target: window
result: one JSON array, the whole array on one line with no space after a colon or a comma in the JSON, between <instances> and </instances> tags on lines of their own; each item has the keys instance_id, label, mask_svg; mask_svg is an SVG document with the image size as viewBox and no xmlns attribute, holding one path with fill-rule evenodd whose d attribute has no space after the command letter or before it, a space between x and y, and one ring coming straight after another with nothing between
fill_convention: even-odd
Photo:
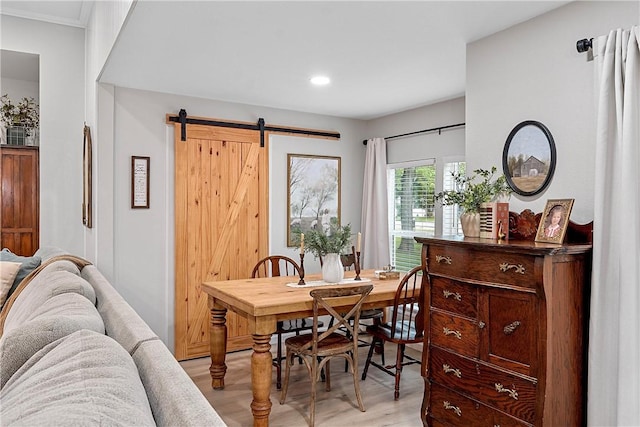
<instances>
[{"instance_id":1,"label":"window","mask_svg":"<svg viewBox=\"0 0 640 427\"><path fill-rule=\"evenodd\" d=\"M455 188L455 182L451 173L465 173L466 165L465 161L444 163L443 174L442 178L437 176L435 159L413 162L407 162L388 165L389 237L391 264L401 271L408 271L421 263L421 245L415 241L414 237L430 237L435 235L436 225L441 227L443 235L453 235L462 234L458 206L443 206L441 211L436 208L434 199L436 184L436 180L441 179L443 190L451 190Z\"/></svg>"},{"instance_id":2,"label":"window","mask_svg":"<svg viewBox=\"0 0 640 427\"><path fill-rule=\"evenodd\" d=\"M388 165L389 219L389 237L391 260L392 265L401 271L408 271L421 263L421 245L414 240L415 236L426 237L435 235L435 220L434 197L436 173L435 160L431 159L424 161Z\"/></svg>"},{"instance_id":3,"label":"window","mask_svg":"<svg viewBox=\"0 0 640 427\"><path fill-rule=\"evenodd\" d=\"M460 213L457 205L451 206L443 206L442 211L442 225L443 235L455 235L462 234L461 224L459 219ZM459 173L464 175L466 170L466 162L451 162L444 164L443 181L443 190L446 191L455 189L455 183L453 175Z\"/></svg>"}]
</instances>

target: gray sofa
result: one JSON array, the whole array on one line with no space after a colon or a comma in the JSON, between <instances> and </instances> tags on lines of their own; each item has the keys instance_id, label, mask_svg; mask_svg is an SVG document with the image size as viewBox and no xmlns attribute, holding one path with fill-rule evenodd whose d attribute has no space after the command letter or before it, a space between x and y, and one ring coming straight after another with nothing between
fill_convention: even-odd
<instances>
[{"instance_id":1,"label":"gray sofa","mask_svg":"<svg viewBox=\"0 0 640 427\"><path fill-rule=\"evenodd\" d=\"M0 422L1 426L70 425L111 425L120 426L149 425L172 426L221 426L225 424L181 367L163 343L93 265L80 266L75 262L57 257L65 253L57 249L41 249L35 254L42 258L43 265L54 256L17 294L4 316L4 323L0 340Z\"/></svg>"}]
</instances>

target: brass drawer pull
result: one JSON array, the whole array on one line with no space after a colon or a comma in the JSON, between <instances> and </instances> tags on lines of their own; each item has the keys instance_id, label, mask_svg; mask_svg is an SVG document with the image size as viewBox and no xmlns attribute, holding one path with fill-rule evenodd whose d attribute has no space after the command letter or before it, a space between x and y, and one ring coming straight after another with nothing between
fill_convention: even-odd
<instances>
[{"instance_id":1,"label":"brass drawer pull","mask_svg":"<svg viewBox=\"0 0 640 427\"><path fill-rule=\"evenodd\" d=\"M495 389L500 393L508 393L510 397L511 397L515 400L518 400L518 394L515 388L512 390L502 387L504 386L500 383L495 383Z\"/></svg>"},{"instance_id":2,"label":"brass drawer pull","mask_svg":"<svg viewBox=\"0 0 640 427\"><path fill-rule=\"evenodd\" d=\"M450 328L444 327L443 326L443 331L444 335L454 335L456 338L461 340L462 338L462 336L460 332L458 331L448 329Z\"/></svg>"},{"instance_id":3,"label":"brass drawer pull","mask_svg":"<svg viewBox=\"0 0 640 427\"><path fill-rule=\"evenodd\" d=\"M447 256L436 255L435 258L437 263L441 263L443 262L446 264L450 265L452 264L452 260L451 257Z\"/></svg>"},{"instance_id":4,"label":"brass drawer pull","mask_svg":"<svg viewBox=\"0 0 640 427\"><path fill-rule=\"evenodd\" d=\"M462 298L460 293L456 292L455 293L447 290L445 289L443 292L444 298L447 299L450 297L458 301L461 301Z\"/></svg>"},{"instance_id":5,"label":"brass drawer pull","mask_svg":"<svg viewBox=\"0 0 640 427\"><path fill-rule=\"evenodd\" d=\"M455 376L459 378L461 378L461 371L458 369L452 368L447 364L443 364L442 367L445 374L451 373Z\"/></svg>"},{"instance_id":6,"label":"brass drawer pull","mask_svg":"<svg viewBox=\"0 0 640 427\"><path fill-rule=\"evenodd\" d=\"M513 333L521 324L521 322L519 321L515 321L510 324L504 327L503 330L503 331L505 335L509 335Z\"/></svg>"},{"instance_id":7,"label":"brass drawer pull","mask_svg":"<svg viewBox=\"0 0 640 427\"><path fill-rule=\"evenodd\" d=\"M499 267L502 272L506 272L511 269L514 269L515 274L516 273L523 274L524 276L525 272L525 267L521 264L516 265L514 264L509 264L505 262L506 263L499 264Z\"/></svg>"},{"instance_id":8,"label":"brass drawer pull","mask_svg":"<svg viewBox=\"0 0 640 427\"><path fill-rule=\"evenodd\" d=\"M444 406L445 410L453 410L460 418L461 416L462 412L460 408L452 405L447 401L443 401Z\"/></svg>"}]
</instances>

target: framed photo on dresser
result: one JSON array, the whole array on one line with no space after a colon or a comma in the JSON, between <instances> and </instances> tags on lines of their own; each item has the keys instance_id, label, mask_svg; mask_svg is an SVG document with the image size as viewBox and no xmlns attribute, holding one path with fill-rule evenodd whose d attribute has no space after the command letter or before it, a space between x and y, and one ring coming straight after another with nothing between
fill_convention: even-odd
<instances>
[{"instance_id":1,"label":"framed photo on dresser","mask_svg":"<svg viewBox=\"0 0 640 427\"><path fill-rule=\"evenodd\" d=\"M536 242L563 243L568 226L570 213L575 199L549 199L544 209L542 215L538 228L535 240Z\"/></svg>"}]
</instances>

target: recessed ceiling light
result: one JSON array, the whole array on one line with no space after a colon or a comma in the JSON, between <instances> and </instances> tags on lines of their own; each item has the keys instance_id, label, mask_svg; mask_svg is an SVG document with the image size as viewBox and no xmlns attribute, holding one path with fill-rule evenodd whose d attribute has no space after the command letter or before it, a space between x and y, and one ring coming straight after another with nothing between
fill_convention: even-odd
<instances>
[{"instance_id":1,"label":"recessed ceiling light","mask_svg":"<svg viewBox=\"0 0 640 427\"><path fill-rule=\"evenodd\" d=\"M313 85L322 86L322 85L326 85L330 83L330 79L326 76L319 75L311 78L310 81Z\"/></svg>"}]
</instances>

